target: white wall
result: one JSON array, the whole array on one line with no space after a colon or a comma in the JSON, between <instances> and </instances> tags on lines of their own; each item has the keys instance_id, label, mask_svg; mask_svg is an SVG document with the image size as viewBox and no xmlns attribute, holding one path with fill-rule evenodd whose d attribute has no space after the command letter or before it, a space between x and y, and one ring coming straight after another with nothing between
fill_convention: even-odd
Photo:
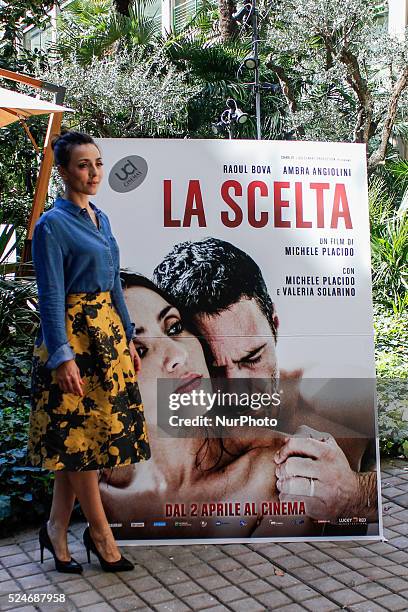
<instances>
[{"instance_id":1,"label":"white wall","mask_svg":"<svg viewBox=\"0 0 408 612\"><path fill-rule=\"evenodd\" d=\"M405 29L408 23L408 0L388 0L389 7L388 26L389 33L397 35L402 36L404 35Z\"/></svg>"}]
</instances>

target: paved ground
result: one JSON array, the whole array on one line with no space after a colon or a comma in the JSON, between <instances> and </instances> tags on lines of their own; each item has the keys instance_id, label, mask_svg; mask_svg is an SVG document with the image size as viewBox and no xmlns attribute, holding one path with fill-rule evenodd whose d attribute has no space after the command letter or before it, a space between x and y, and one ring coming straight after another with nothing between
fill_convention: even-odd
<instances>
[{"instance_id":1,"label":"paved ground","mask_svg":"<svg viewBox=\"0 0 408 612\"><path fill-rule=\"evenodd\" d=\"M171 546L126 548L125 553L137 563L136 571L117 575L101 573L97 564L87 565L83 577L73 577L52 571L53 563L50 559L42 565L37 563L39 556L36 530L27 530L2 542L0 565L0 593L32 594L37 593L60 594L66 602L54 604L24 604L20 611L49 610L98 612L136 610L163 612L183 612L189 610L252 612L278 609L283 612L347 610L373 612L381 610L408 611L408 462L394 461L383 464L383 485L385 534L388 541L362 545L358 543L302 543ZM71 530L71 550L79 561L85 562L85 551L79 540L84 525L76 525ZM11 610L19 607L14 603L7 603L7 597L2 595L0 609Z\"/></svg>"}]
</instances>

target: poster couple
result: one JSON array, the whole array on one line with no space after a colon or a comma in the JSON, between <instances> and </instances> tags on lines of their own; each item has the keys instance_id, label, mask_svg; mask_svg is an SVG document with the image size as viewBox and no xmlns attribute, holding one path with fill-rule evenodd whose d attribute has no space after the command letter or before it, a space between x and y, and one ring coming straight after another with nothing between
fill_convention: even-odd
<instances>
[{"instance_id":1,"label":"poster couple","mask_svg":"<svg viewBox=\"0 0 408 612\"><path fill-rule=\"evenodd\" d=\"M141 159L132 190L131 174L119 174L102 193L97 203L108 211L120 239L125 299L137 329L136 345L143 362L139 382L150 433L152 460L104 475L101 484L104 506L120 540L223 539L310 537L379 534L378 516L377 461L372 373L372 338L367 280L367 221L358 188L364 178L361 152L345 144L351 178L342 178L347 189L349 213L354 227L344 227L344 232L313 229L289 235L283 227L248 228L232 229L220 224L220 206L228 201L222 195L225 183L222 159L231 155L252 161L266 154L279 180L279 165L295 143L257 143L263 146L254 150L253 143L196 143L137 141L138 156L134 155L135 141L101 141L101 145L111 173L129 157L137 170L137 157ZM187 438L163 435L157 424L159 381L173 379L179 392L190 391L221 380L231 390L243 383L252 389L283 391L281 404L263 409L278 421L276 429L239 427L226 432L203 427ZM338 297L326 304L314 297L283 297L279 289L296 276L299 285L312 276L317 284L340 273L356 286L357 299ZM173 180L173 217L183 206L183 186L199 176L207 211L205 228L191 213L189 227L166 227L166 181ZM357 254L346 260L341 254L327 262L319 253L319 245L346 235ZM285 248L298 245L317 250L315 259L285 255ZM258 219L267 203L261 190L253 190L253 212ZM310 167L325 153L325 164L331 163L323 144L312 156L308 142ZM302 215L312 215L313 199L302 198ZM230 413L246 411L242 407L229 406ZM238 177L250 186L254 177ZM194 199L190 203L190 213L199 205ZM302 150L297 142L296 153L301 160ZM198 146L202 157L194 155Z\"/></svg>"}]
</instances>

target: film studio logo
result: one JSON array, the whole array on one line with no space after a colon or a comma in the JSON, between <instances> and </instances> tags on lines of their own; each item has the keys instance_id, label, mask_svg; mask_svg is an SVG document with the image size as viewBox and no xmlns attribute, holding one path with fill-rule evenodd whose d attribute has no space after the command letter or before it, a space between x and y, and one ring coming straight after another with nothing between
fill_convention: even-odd
<instances>
[{"instance_id":1,"label":"film studio logo","mask_svg":"<svg viewBox=\"0 0 408 612\"><path fill-rule=\"evenodd\" d=\"M145 159L136 155L130 155L123 158L116 163L111 170L109 176L109 186L115 191L119 193L125 193L131 191L139 186L146 178L148 170L148 166Z\"/></svg>"}]
</instances>

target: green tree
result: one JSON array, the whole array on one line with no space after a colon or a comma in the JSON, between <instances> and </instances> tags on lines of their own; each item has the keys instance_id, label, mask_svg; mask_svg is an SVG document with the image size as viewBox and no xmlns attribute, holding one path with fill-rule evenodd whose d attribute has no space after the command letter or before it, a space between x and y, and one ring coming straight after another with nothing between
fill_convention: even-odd
<instances>
[{"instance_id":1,"label":"green tree","mask_svg":"<svg viewBox=\"0 0 408 612\"><path fill-rule=\"evenodd\" d=\"M23 247L27 224L32 202L39 165L39 159L32 145L20 124L16 122L0 129L0 218L2 223L12 224L17 234L17 251L19 255ZM32 118L29 123L31 132L40 145L44 140L47 119L41 118Z\"/></svg>"},{"instance_id":2,"label":"green tree","mask_svg":"<svg viewBox=\"0 0 408 612\"><path fill-rule=\"evenodd\" d=\"M121 3L121 11L112 0L74 0L61 14L58 20L58 40L56 48L56 55L67 61L73 56L84 65L90 63L95 58L101 58L114 54L125 47L130 48L150 45L159 33L157 22L154 17L146 15L146 10L153 0L132 0L132 2Z\"/></svg>"},{"instance_id":3,"label":"green tree","mask_svg":"<svg viewBox=\"0 0 408 612\"><path fill-rule=\"evenodd\" d=\"M178 73L174 68L167 69L162 74L159 64L155 65L154 61L146 64L142 59L143 51L137 49L130 51L126 49L101 59L95 58L85 66L75 58L63 63L53 65L47 73L40 73L43 77L52 82L67 87L66 104L76 110L75 114L65 117L66 125L88 132L96 137L175 137L184 135L187 125L187 104L195 89L185 83L183 74Z\"/></svg>"},{"instance_id":4,"label":"green tree","mask_svg":"<svg viewBox=\"0 0 408 612\"><path fill-rule=\"evenodd\" d=\"M0 218L6 223L13 225L17 232L18 252L22 248L26 226L35 186L39 159L31 143L19 123L16 122L0 130ZM6 1L0 2L0 67L11 70L33 75L37 66L44 67L47 63L46 54L28 52L23 47L23 28L31 25L44 29L49 23L49 10L55 3L51 1L30 0ZM30 121L30 129L37 143L41 144L45 138L46 119L33 117ZM15 82L1 79L1 87L21 89ZM24 92L32 94L34 90L30 89Z\"/></svg>"},{"instance_id":5,"label":"green tree","mask_svg":"<svg viewBox=\"0 0 408 612\"><path fill-rule=\"evenodd\" d=\"M385 161L389 141L397 122L403 121L408 109L406 90L408 82L408 51L407 36L402 40L388 35L386 25L378 21L378 3L366 0L280 0L268 24L268 44L271 48L268 64L278 77L286 103L288 119L297 138L335 140L367 143L368 147L368 166L372 171Z\"/></svg>"},{"instance_id":6,"label":"green tree","mask_svg":"<svg viewBox=\"0 0 408 612\"><path fill-rule=\"evenodd\" d=\"M0 3L0 66L11 69L12 65L16 68L22 64L18 57L18 53L22 51L22 35L23 27L33 25L43 28L49 20L48 12L56 2L53 0L17 0L6 0Z\"/></svg>"},{"instance_id":7,"label":"green tree","mask_svg":"<svg viewBox=\"0 0 408 612\"><path fill-rule=\"evenodd\" d=\"M396 195L388 190L384 178L380 177L375 177L371 180L369 193L371 237L373 289L375 301L384 307L396 313L402 313L408 309L408 216L407 212L395 210Z\"/></svg>"}]
</instances>

